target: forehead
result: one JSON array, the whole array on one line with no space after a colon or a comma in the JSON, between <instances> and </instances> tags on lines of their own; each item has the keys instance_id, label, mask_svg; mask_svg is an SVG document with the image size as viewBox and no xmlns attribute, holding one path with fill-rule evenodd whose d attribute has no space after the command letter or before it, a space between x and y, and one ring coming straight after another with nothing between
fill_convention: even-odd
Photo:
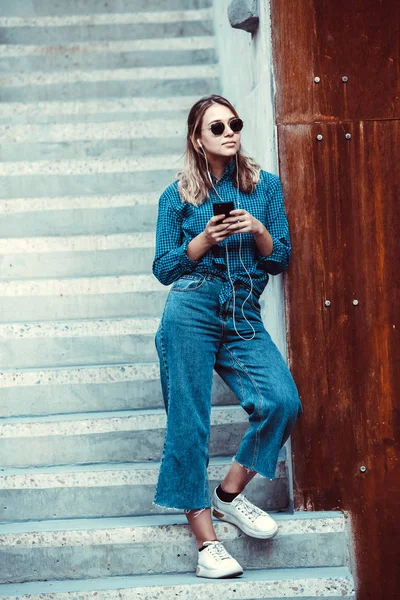
<instances>
[{"instance_id":1,"label":"forehead","mask_svg":"<svg viewBox=\"0 0 400 600\"><path fill-rule=\"evenodd\" d=\"M218 104L214 104L208 107L203 116L203 124L207 125L211 122L215 120L225 120L235 116L231 109L224 105Z\"/></svg>"}]
</instances>

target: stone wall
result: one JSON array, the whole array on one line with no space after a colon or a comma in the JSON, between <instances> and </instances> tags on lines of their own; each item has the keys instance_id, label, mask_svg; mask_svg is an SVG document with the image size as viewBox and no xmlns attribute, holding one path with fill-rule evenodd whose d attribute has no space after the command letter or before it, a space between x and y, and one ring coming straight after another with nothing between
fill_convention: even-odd
<instances>
[{"instance_id":1,"label":"stone wall","mask_svg":"<svg viewBox=\"0 0 400 600\"><path fill-rule=\"evenodd\" d=\"M278 166L277 139L274 113L274 82L271 40L270 0L259 0L259 26L255 34L231 27L228 15L228 9L232 0L217 0L214 4L214 17L217 49L221 74L222 93L235 107L245 124L242 133L242 146L245 152L257 160L263 169L279 175ZM286 330L284 310L284 300L282 280L282 274L275 276L271 276L268 284L262 296L263 318L267 330L286 360ZM290 456L290 439L287 444L288 456ZM291 485L293 479L290 475L289 480Z\"/></svg>"}]
</instances>

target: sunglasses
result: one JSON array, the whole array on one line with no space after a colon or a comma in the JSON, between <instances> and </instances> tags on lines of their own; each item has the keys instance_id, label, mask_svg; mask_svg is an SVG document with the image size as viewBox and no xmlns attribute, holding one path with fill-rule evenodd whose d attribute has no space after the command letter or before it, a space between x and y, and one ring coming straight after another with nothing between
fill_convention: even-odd
<instances>
[{"instance_id":1,"label":"sunglasses","mask_svg":"<svg viewBox=\"0 0 400 600\"><path fill-rule=\"evenodd\" d=\"M225 129L225 125L222 121L218 121L213 123L209 126L203 129L210 129L212 133L216 136L222 135ZM240 132L243 127L243 121L239 118L234 118L230 120L229 125L232 131L236 133Z\"/></svg>"}]
</instances>

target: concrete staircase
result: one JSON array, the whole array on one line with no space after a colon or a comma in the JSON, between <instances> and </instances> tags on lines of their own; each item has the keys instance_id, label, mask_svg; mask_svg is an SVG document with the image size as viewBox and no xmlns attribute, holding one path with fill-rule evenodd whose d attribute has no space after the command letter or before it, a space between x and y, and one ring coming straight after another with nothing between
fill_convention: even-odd
<instances>
[{"instance_id":1,"label":"concrete staircase","mask_svg":"<svg viewBox=\"0 0 400 600\"><path fill-rule=\"evenodd\" d=\"M349 571L347 530L343 513L290 513L285 447L273 482L256 475L245 494L262 508L275 512L281 528L272 541L250 539L232 525L215 522L218 536L247 570L240 579L210 580L195 577L197 546L183 513L152 504L166 425L154 339L167 291L151 274L158 197L182 163L186 115L191 104L204 94L220 92L210 0L0 0L0 521L0 599L58 600L183 598L272 599L354 598L353 581ZM247 416L225 384L216 376L214 384L209 468L210 492L224 476L247 425Z\"/></svg>"}]
</instances>

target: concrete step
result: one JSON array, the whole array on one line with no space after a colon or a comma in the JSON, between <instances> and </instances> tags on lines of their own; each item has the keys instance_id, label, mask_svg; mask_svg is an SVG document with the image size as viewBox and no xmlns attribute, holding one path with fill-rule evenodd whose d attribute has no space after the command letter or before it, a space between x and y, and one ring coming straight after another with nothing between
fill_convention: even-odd
<instances>
[{"instance_id":1,"label":"concrete step","mask_svg":"<svg viewBox=\"0 0 400 600\"><path fill-rule=\"evenodd\" d=\"M145 175L149 178L154 172L158 173L170 169L174 165L181 169L182 163L182 155L162 155L148 156L139 158L113 159L94 158L85 160L66 160L62 161L52 160L22 161L2 163L1 180L3 188L10 178L16 187L19 180L29 176L41 176L46 183L46 176L76 176L94 174L98 177L102 175L119 173L120 178L123 173L128 173L134 179L133 175ZM154 190L153 184L146 191L147 193ZM135 190L134 193L143 193L143 190ZM2 192L2 197L8 199L7 195ZM58 194L62 197L70 194ZM118 194L125 191L118 190Z\"/></svg>"},{"instance_id":2,"label":"concrete step","mask_svg":"<svg viewBox=\"0 0 400 600\"><path fill-rule=\"evenodd\" d=\"M173 80L180 80L184 82L188 79L198 78L199 80L207 77L214 78L218 75L218 65L209 65L177 66L173 65L162 67L143 67L120 69L82 70L78 69L64 70L54 72L38 71L33 71L26 73L1 74L0 83L6 91L7 87L22 88L29 86L46 86L65 84L96 83L102 83L123 81L138 82L142 85L146 81L154 81L156 86L162 87L163 83Z\"/></svg>"},{"instance_id":3,"label":"concrete step","mask_svg":"<svg viewBox=\"0 0 400 600\"><path fill-rule=\"evenodd\" d=\"M113 516L134 516L154 514L183 514L182 510L172 509L153 504L160 464L154 461L143 463L125 463L57 466L51 467L11 468L0 468L0 522L58 519L85 518ZM275 476L272 481L257 474L246 487L246 497L266 511L277 511L286 510L288 506L288 477L286 463L286 445L281 450ZM215 486L222 481L230 467L232 459L225 457L211 457L207 470L211 494Z\"/></svg>"},{"instance_id":4,"label":"concrete step","mask_svg":"<svg viewBox=\"0 0 400 600\"><path fill-rule=\"evenodd\" d=\"M136 5L126 3L124 11L104 9L104 3L99 2L97 10L91 13L89 5L84 11L84 1L78 12L74 12L79 8L71 5L67 11L54 14L54 8L49 7L44 9L44 14L35 14L30 16L26 13L22 16L6 16L1 11L0 27L2 44L18 44L33 45L54 44L61 45L70 43L120 41L125 40L154 39L193 36L208 36L213 34L213 26L212 11L209 7L201 8L197 5L196 10L187 10L181 5L178 10L152 10L149 4L143 12ZM168 9L168 5L164 4L163 8ZM6 3L2 0L1 7Z\"/></svg>"},{"instance_id":5,"label":"concrete step","mask_svg":"<svg viewBox=\"0 0 400 600\"><path fill-rule=\"evenodd\" d=\"M25 22L45 16L57 18L61 15L75 15L76 17L90 15L94 17L98 15L108 14L109 18L116 13L132 13L132 0L37 0L33 3L28 3L24 0L13 0L12 4L5 0L0 0L1 15L9 21L18 23L23 27ZM201 9L212 6L212 0L134 0L134 7L137 12L146 11L156 11L163 16L165 10L170 11L179 11L197 9Z\"/></svg>"},{"instance_id":6,"label":"concrete step","mask_svg":"<svg viewBox=\"0 0 400 600\"><path fill-rule=\"evenodd\" d=\"M88 413L76 413L27 417L9 417L0 420L0 452L3 467L12 467L45 466L110 462L156 461L161 459L166 425L166 414L164 409L139 409ZM247 415L240 405L232 406L212 407L209 449L210 456L226 456L234 453L249 425Z\"/></svg>"},{"instance_id":7,"label":"concrete step","mask_svg":"<svg viewBox=\"0 0 400 600\"><path fill-rule=\"evenodd\" d=\"M100 123L49 124L0 125L0 144L38 144L38 149L43 142L53 143L55 145L61 143L107 141L113 142L119 140L136 140L139 144L140 140L168 140L173 137L182 140L186 134L185 124L182 120L154 118L147 117L146 119L136 119L132 122L114 122L110 118L108 122ZM9 160L4 154L2 161Z\"/></svg>"},{"instance_id":8,"label":"concrete step","mask_svg":"<svg viewBox=\"0 0 400 600\"><path fill-rule=\"evenodd\" d=\"M0 281L0 322L5 323L27 321L47 321L128 317L157 317L161 315L170 286L164 286L152 275L127 275L87 278L44 279L28 280Z\"/></svg>"},{"instance_id":9,"label":"concrete step","mask_svg":"<svg viewBox=\"0 0 400 600\"><path fill-rule=\"evenodd\" d=\"M147 233L127 233L110 235L66 236L11 238L0 238L0 280L10 279L45 278L56 278L105 276L111 274L117 275L146 274L151 273L155 250L155 232Z\"/></svg>"},{"instance_id":10,"label":"concrete step","mask_svg":"<svg viewBox=\"0 0 400 600\"><path fill-rule=\"evenodd\" d=\"M115 122L59 124L13 125L0 125L0 162L7 163L41 160L53 161L90 159L95 158L107 159L152 158L163 155L164 160L167 155L183 153L185 148L186 125L184 120L164 119L148 119L142 120ZM8 164L1 168L6 175Z\"/></svg>"},{"instance_id":11,"label":"concrete step","mask_svg":"<svg viewBox=\"0 0 400 600\"><path fill-rule=\"evenodd\" d=\"M82 160L72 160L58 161L46 160L3 163L1 167L0 188L0 199L9 200L13 199L26 198L93 195L113 195L117 190L119 194L146 194L153 193L157 199L163 190L175 179L175 173L183 168L182 155L169 155L149 156L138 158L119 158L115 159L98 158Z\"/></svg>"},{"instance_id":12,"label":"concrete step","mask_svg":"<svg viewBox=\"0 0 400 600\"><path fill-rule=\"evenodd\" d=\"M65 197L45 198L19 198L0 201L0 237L12 238L21 237L45 236L98 235L106 235L133 232L155 232L158 212L158 196L154 194L121 194L117 195Z\"/></svg>"},{"instance_id":13,"label":"concrete step","mask_svg":"<svg viewBox=\"0 0 400 600\"><path fill-rule=\"evenodd\" d=\"M212 65L199 65L185 66L150 67L111 69L58 71L53 73L42 71L33 71L28 73L1 75L0 80L3 102L25 102L55 100L93 99L108 98L117 96L126 97L130 96L143 97L151 96L194 95L200 88L203 94L219 93L220 85L218 74L218 68Z\"/></svg>"},{"instance_id":14,"label":"concrete step","mask_svg":"<svg viewBox=\"0 0 400 600\"><path fill-rule=\"evenodd\" d=\"M178 38L146 39L132 40L117 42L87 42L70 44L44 45L35 45L13 44L0 46L0 73L38 71L53 71L77 69L100 69L165 66L176 65L212 64L217 62L214 37L203 35Z\"/></svg>"},{"instance_id":15,"label":"concrete step","mask_svg":"<svg viewBox=\"0 0 400 600\"><path fill-rule=\"evenodd\" d=\"M154 515L149 517L121 517L113 518L54 520L0 525L0 534L2 549L2 561L0 565L0 583L12 583L40 580L98 578L113 576L147 575L161 573L195 573L197 562L197 547L196 540L184 515ZM279 526L278 532L274 538L267 540L253 539L241 532L235 525L213 518L215 531L218 538L246 570L265 568L271 569L290 568L346 566L347 552L344 517L341 512L304 512L292 514L273 514Z\"/></svg>"},{"instance_id":16,"label":"concrete step","mask_svg":"<svg viewBox=\"0 0 400 600\"><path fill-rule=\"evenodd\" d=\"M194 573L179 574L142 575L127 577L119 576L100 579L90 579L59 581L35 582L5 585L0 588L0 597L4 600L44 600L48 598L52 600L90 600L95 595L97 600L119 600L123 598L149 600L160 597L164 600L174 600L179 597L214 600L256 600L297 600L300 596L306 600L315 600L326 597L330 600L349 600L355 597L353 579L347 567L317 567L315 568L283 569L261 569L246 571L239 578L217 579L198 578Z\"/></svg>"},{"instance_id":17,"label":"concrete step","mask_svg":"<svg viewBox=\"0 0 400 600\"><path fill-rule=\"evenodd\" d=\"M176 163L174 170L170 167L162 168L163 156L157 157L161 167L150 170L135 170L135 162L121 159L116 160L66 161L62 163L53 163L55 174L50 174L51 164L43 165L36 163L21 163L21 168L26 171L30 164L35 174L16 176L18 166L16 167L12 176L0 176L0 199L48 197L109 194L117 193L126 194L132 192L143 194L152 193L158 198L162 192L175 178L175 174L181 167ZM114 171L104 171L105 162ZM3 163L1 167L2 172L8 168L9 164ZM19 163L10 163L14 166ZM129 171L129 162L132 166ZM40 174L40 168L44 171Z\"/></svg>"},{"instance_id":18,"label":"concrete step","mask_svg":"<svg viewBox=\"0 0 400 600\"><path fill-rule=\"evenodd\" d=\"M39 367L50 367L141 362L153 362L158 360L154 338L159 322L159 318L119 318L121 319L42 321L23 323L0 324L0 363L4 369Z\"/></svg>"},{"instance_id":19,"label":"concrete step","mask_svg":"<svg viewBox=\"0 0 400 600\"><path fill-rule=\"evenodd\" d=\"M112 411L157 408L164 408L159 375L159 362L112 365L42 369L28 369L2 370L0 381L0 417L29 416L36 416L52 414L67 414L81 411L87 413L105 411ZM217 373L214 372L212 402L214 406L232 405L238 402L234 394Z\"/></svg>"},{"instance_id":20,"label":"concrete step","mask_svg":"<svg viewBox=\"0 0 400 600\"><path fill-rule=\"evenodd\" d=\"M97 139L54 141L34 141L0 142L0 163L19 161L51 160L55 161L72 160L83 160L95 158L108 159L126 159L132 157L158 156L162 157L170 153L184 153L185 149L184 134L171 138L157 137L156 133L151 137L142 136L143 126L135 126L135 135L131 137L124 132L125 138L118 138L118 130L130 129L133 125L123 122L118 124L118 129L114 122L103 139ZM95 129L102 128L108 124L93 123L89 125ZM147 131L152 133L151 122L146 125ZM66 124L63 129L67 132L70 127ZM112 139L113 131L116 131L116 138ZM183 131L183 120L180 124ZM158 121L160 125L162 128L162 121ZM49 127L45 125L40 127Z\"/></svg>"},{"instance_id":21,"label":"concrete step","mask_svg":"<svg viewBox=\"0 0 400 600\"><path fill-rule=\"evenodd\" d=\"M74 123L111 121L132 121L151 118L166 119L174 118L184 121L190 108L197 100L198 96L186 96L168 97L126 98L120 97L89 101L91 100L81 101L77 100L67 101L30 102L22 103L14 102L8 103L0 102L0 123L7 125L14 123L26 124L45 123Z\"/></svg>"}]
</instances>

